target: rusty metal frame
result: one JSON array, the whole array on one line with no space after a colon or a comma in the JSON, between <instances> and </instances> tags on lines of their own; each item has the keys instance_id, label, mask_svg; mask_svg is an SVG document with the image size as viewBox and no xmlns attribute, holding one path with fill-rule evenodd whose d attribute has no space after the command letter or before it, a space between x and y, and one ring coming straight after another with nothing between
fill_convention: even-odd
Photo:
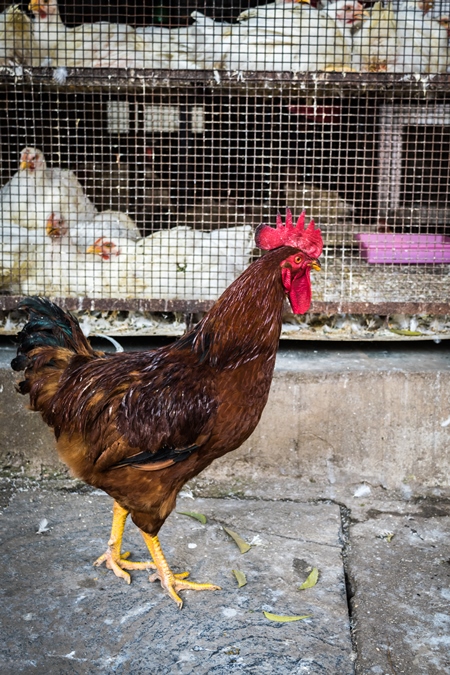
<instances>
[{"instance_id":1,"label":"rusty metal frame","mask_svg":"<svg viewBox=\"0 0 450 675\"><path fill-rule=\"evenodd\" d=\"M285 88L304 96L314 94L323 97L344 97L372 92L388 92L394 97L406 96L418 99L429 98L450 91L450 74L404 74L356 72L320 72L237 71L167 70L161 69L67 68L67 77L64 85L57 84L53 78L53 69L21 66L2 66L0 70L0 86L34 86L39 85L53 88L74 90L78 89L107 90L134 89L149 93L153 90L167 90L179 88L201 87L216 91L227 89L253 91L261 95L273 95Z\"/></svg>"},{"instance_id":2,"label":"rusty metal frame","mask_svg":"<svg viewBox=\"0 0 450 675\"><path fill-rule=\"evenodd\" d=\"M207 312L214 304L213 300L200 301L192 300L138 299L127 299L75 297L56 297L51 299L63 308L70 311L129 311L171 313L177 312L186 314ZM450 315L450 302L387 302L381 303L359 302L321 302L313 301L309 312L315 314L321 314L330 316L338 314L360 314L388 316L395 314L418 315L426 314L439 316ZM0 296L0 311L8 311L15 310L24 296ZM286 303L286 313L289 313L289 308Z\"/></svg>"},{"instance_id":3,"label":"rusty metal frame","mask_svg":"<svg viewBox=\"0 0 450 675\"><path fill-rule=\"evenodd\" d=\"M68 91L104 91L113 90L118 93L133 90L145 94L155 92L169 93L175 89L207 90L214 93L227 92L275 96L287 90L303 98L309 96L342 98L382 92L390 99L433 100L450 93L450 74L422 75L418 74L310 72L293 73L289 72L236 71L161 70L68 68L65 85L57 85L53 78L53 69L10 66L0 67L0 87L38 87L51 90L60 89ZM136 311L169 313L173 312L190 313L205 312L213 305L212 301L147 299L80 298L52 298L67 310L94 311ZM313 302L309 312L324 315L347 314L389 315L396 314L418 315L425 314L441 316L450 314L450 299L449 302ZM16 309L22 296L0 295L0 310L7 311Z\"/></svg>"}]
</instances>

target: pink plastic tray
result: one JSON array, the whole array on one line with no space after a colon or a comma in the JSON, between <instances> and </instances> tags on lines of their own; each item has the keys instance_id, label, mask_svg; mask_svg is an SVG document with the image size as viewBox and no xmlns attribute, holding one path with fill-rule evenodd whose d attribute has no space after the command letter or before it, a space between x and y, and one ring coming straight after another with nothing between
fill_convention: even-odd
<instances>
[{"instance_id":1,"label":"pink plastic tray","mask_svg":"<svg viewBox=\"0 0 450 675\"><path fill-rule=\"evenodd\" d=\"M362 233L354 234L355 239L359 241L361 250L361 257L371 263L450 263L450 237L442 235L422 234Z\"/></svg>"}]
</instances>

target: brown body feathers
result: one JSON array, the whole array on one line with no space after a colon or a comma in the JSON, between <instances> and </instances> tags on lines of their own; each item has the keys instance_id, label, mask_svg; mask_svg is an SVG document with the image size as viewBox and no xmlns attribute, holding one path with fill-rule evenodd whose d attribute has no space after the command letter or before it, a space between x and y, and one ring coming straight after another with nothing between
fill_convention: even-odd
<instances>
[{"instance_id":1,"label":"brown body feathers","mask_svg":"<svg viewBox=\"0 0 450 675\"><path fill-rule=\"evenodd\" d=\"M154 351L106 355L92 350L74 319L44 299L29 298L22 305L31 318L19 336L18 356L12 364L16 370L25 370L25 380L19 385L21 393L29 393L31 408L39 411L55 432L59 454L76 475L88 483L106 491L130 512L135 523L148 534L155 535L174 506L177 493L185 482L200 472L216 458L239 447L256 427L268 397L281 327L282 310L286 292L282 282L280 266L286 258L296 252L296 248L282 247L270 252L255 262L228 288L210 311L196 327L173 344Z\"/></svg>"}]
</instances>

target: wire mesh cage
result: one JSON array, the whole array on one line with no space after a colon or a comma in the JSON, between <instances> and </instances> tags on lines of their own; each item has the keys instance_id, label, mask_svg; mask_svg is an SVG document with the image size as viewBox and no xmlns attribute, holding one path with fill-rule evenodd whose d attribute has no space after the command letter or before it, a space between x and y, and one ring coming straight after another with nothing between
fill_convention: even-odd
<instances>
[{"instance_id":1,"label":"wire mesh cage","mask_svg":"<svg viewBox=\"0 0 450 675\"><path fill-rule=\"evenodd\" d=\"M323 273L315 275L313 312L368 314L449 314L450 213L448 208L450 133L448 2L373 2L342 0L317 5L301 0L248 6L125 2L86 4L60 0L31 0L29 6L5 6L0 18L0 108L1 172L0 309L11 310L26 293L51 296L72 309L130 310L204 312L259 253L254 247L253 231L261 222L274 223L278 211L305 212L321 226L324 238Z\"/></svg>"}]
</instances>

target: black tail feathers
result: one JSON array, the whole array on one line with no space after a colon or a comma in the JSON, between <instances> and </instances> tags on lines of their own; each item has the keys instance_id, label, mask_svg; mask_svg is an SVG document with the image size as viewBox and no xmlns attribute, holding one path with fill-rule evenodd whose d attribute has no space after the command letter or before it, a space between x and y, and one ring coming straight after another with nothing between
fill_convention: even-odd
<instances>
[{"instance_id":1,"label":"black tail feathers","mask_svg":"<svg viewBox=\"0 0 450 675\"><path fill-rule=\"evenodd\" d=\"M84 336L76 318L44 297L33 296L25 298L17 308L28 313L29 320L18 334L16 339L18 344L17 356L10 362L13 370L20 371L25 369L30 363L27 353L36 348L42 346L64 347L76 352L81 352L85 354L93 354L93 350Z\"/></svg>"}]
</instances>

